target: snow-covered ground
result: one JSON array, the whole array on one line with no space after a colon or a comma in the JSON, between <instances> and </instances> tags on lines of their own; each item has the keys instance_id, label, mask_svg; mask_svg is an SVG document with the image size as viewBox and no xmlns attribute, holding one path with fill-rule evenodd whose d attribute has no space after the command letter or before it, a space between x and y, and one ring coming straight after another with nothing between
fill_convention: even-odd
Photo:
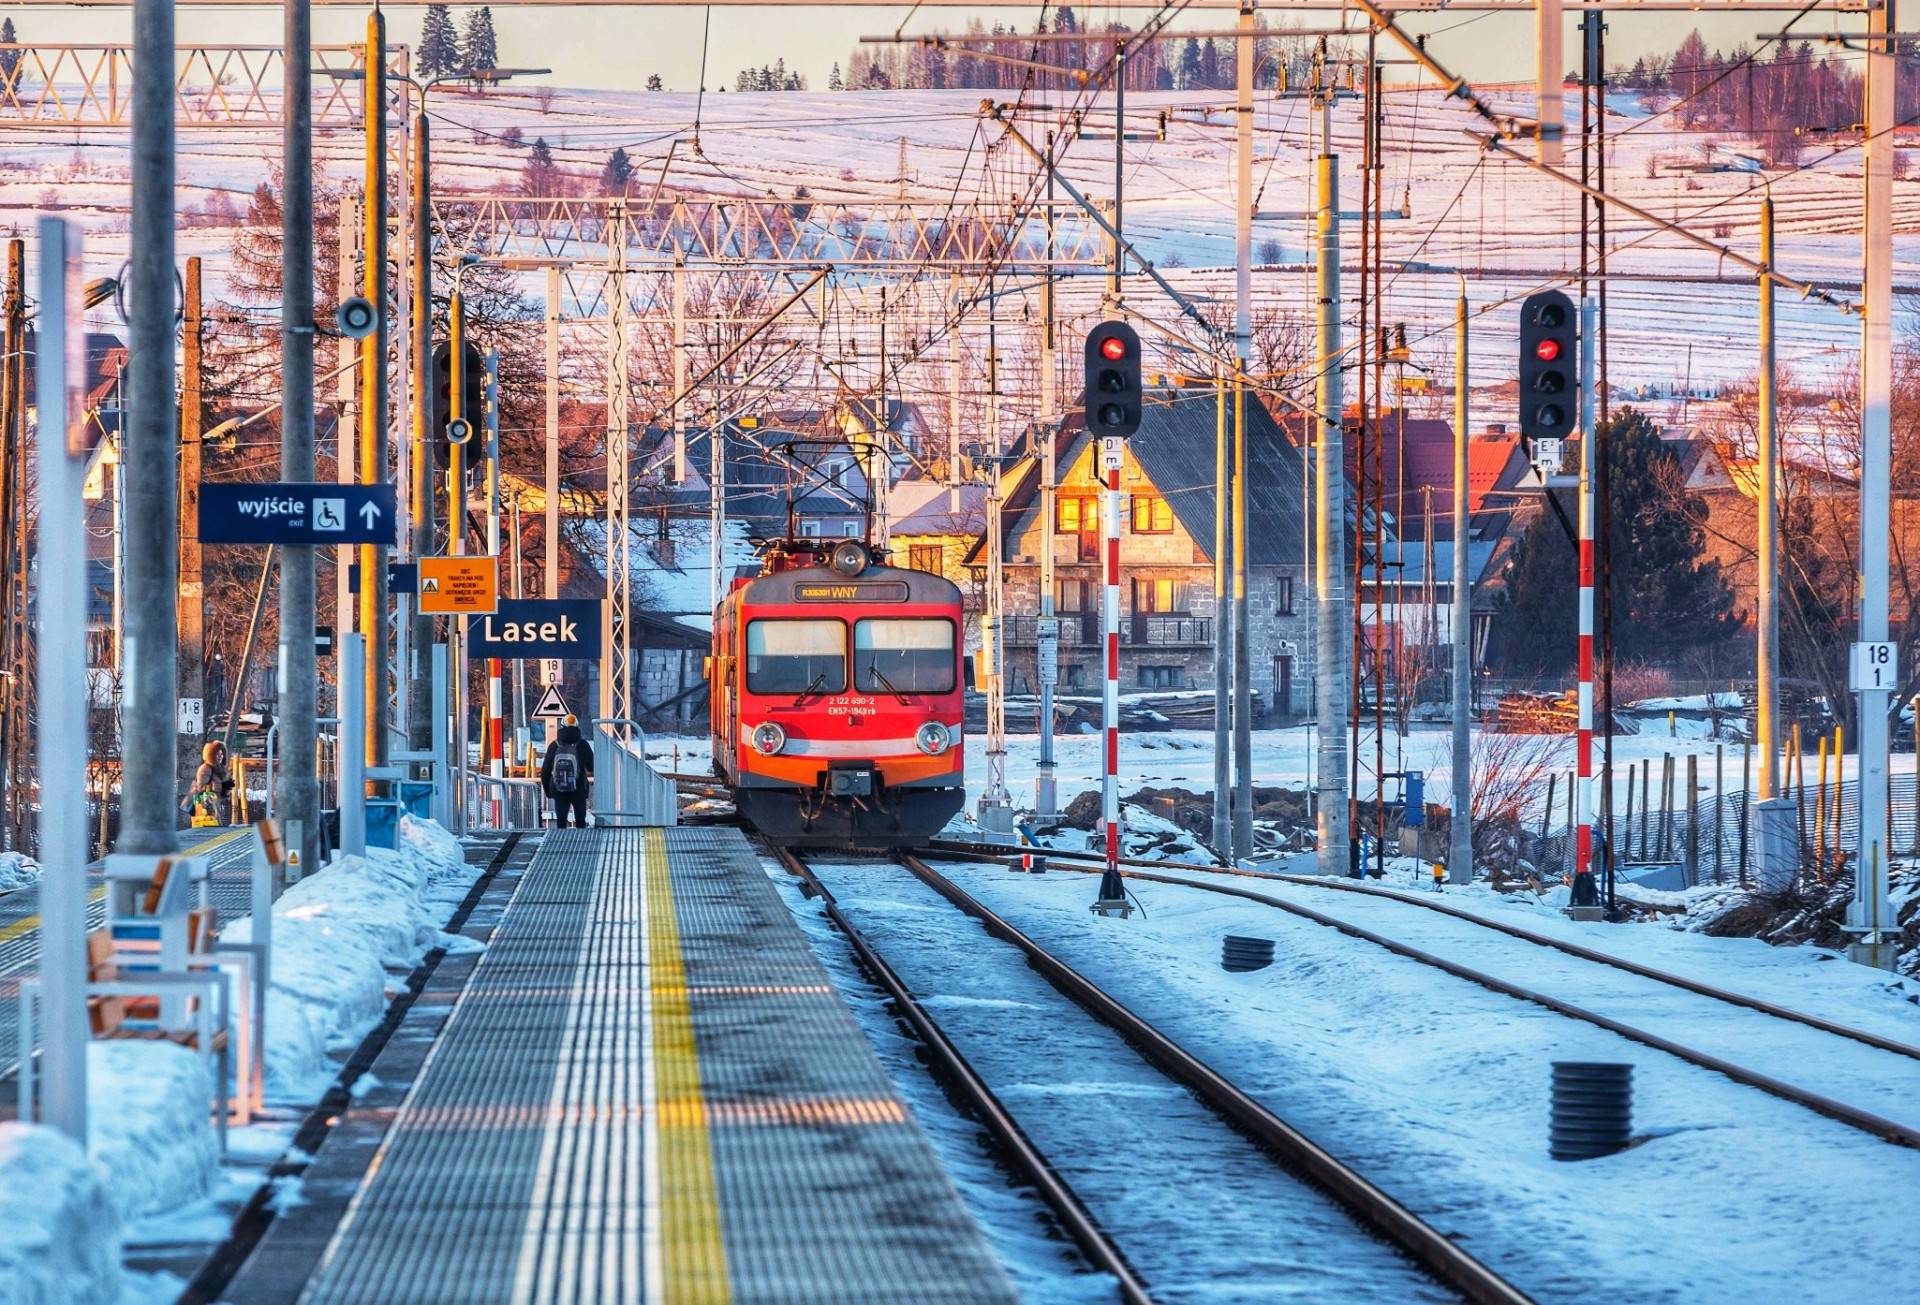
<instances>
[{"instance_id":1,"label":"snow-covered ground","mask_svg":"<svg viewBox=\"0 0 1920 1305\"><path fill-rule=\"evenodd\" d=\"M1125 922L1090 916L1091 883L1082 875L1023 876L959 866L951 873L985 901L1422 1213L1544 1302L1607 1298L1638 1301L1779 1300L1873 1302L1907 1300L1910 1214L1900 1200L1861 1201L1859 1193L1912 1191L1920 1180L1920 1157L1605 1032L1464 982L1266 907L1184 889L1138 885L1146 910ZM1545 1151L1550 1063L1559 1059L1619 1061L1635 1065L1635 1146L1620 1155L1578 1164L1553 1163ZM1811 956L1734 944L1740 986L1777 969L1779 990L1807 1005ZM844 905L880 916L915 909L889 881L845 874L834 883ZM1218 966L1221 935L1229 932L1275 938L1276 964L1255 974L1226 974ZM1864 983L1837 986L1824 1010L1894 1021L1903 999ZM1726 942L1642 929L1610 931L1614 946L1649 940L1657 953L1725 947ZM978 933L950 964L926 975L927 995L942 996L970 973L967 962L996 944ZM1688 1037L1711 1038L1719 1014L1702 1011ZM1848 1246L1848 1269L1836 1273L1830 1256L1835 1245ZM1157 1104L1142 1100L1134 1106L1150 1122ZM1035 1073L1055 1059L1035 1049Z\"/></svg>"},{"instance_id":2,"label":"snow-covered ground","mask_svg":"<svg viewBox=\"0 0 1920 1305\"><path fill-rule=\"evenodd\" d=\"M446 87L435 94L435 190L441 194L518 192L530 144L543 138L575 188L590 194L611 150L625 146L649 194L793 194L802 186L814 200L888 201L900 191L931 201L979 197L1001 212L1027 194L1033 169L997 128L982 126L978 90L725 95L697 104L690 94L536 88L514 84L474 94ZM1561 276L1578 264L1579 196L1504 154L1486 154L1469 133L1484 124L1435 85L1391 88L1384 121L1386 203L1406 216L1383 223L1388 321L1405 321L1419 361L1449 367L1457 266L1477 307L1473 382L1483 386L1512 378L1515 314L1502 303ZM1778 265L1795 276L1840 283L1859 275L1859 150L1812 146L1802 170L1761 175L1729 163L1750 142L1728 133L1684 129L1661 111L1667 100L1620 94L1610 99L1607 185L1618 197L1754 255L1761 195L1769 189L1779 209ZM1609 379L1615 387L1712 385L1753 373L1754 289L1714 255L1616 214L1609 284ZM1231 296L1233 208L1229 93L1130 94L1129 117L1143 125L1168 112L1165 140L1142 131L1127 156L1127 235L1188 295L1202 301ZM111 133L90 138L84 151L52 134L15 141L0 172L0 222L29 230L34 212L60 210L87 225L89 256L116 268L126 255L127 155ZM180 131L179 206L197 217L181 234L181 254L203 254L216 298L233 242L232 227L207 205L243 205L279 155L277 126ZM1254 176L1263 210L1310 209L1314 117L1301 98L1258 97ZM1779 309L1781 365L1808 385L1834 378L1859 347L1854 320L1832 307L1783 295ZM1267 221L1256 231L1256 306L1306 312L1310 292L1305 221ZM1896 280L1915 279L1920 182L1896 180ZM323 131L315 155L327 179L350 185L362 170L356 131ZM1062 173L1101 200L1111 192L1111 159L1102 145L1068 147ZM1343 195L1357 195L1359 108L1343 99L1332 115ZM1072 323L1098 310L1099 277L1079 277L1061 287L1062 315ZM1482 87L1502 111L1532 114L1530 88ZM1143 280L1130 299L1173 322L1178 314ZM902 372L901 383L944 393L944 359L938 376ZM540 273L524 282L537 301Z\"/></svg>"},{"instance_id":3,"label":"snow-covered ground","mask_svg":"<svg viewBox=\"0 0 1920 1305\"><path fill-rule=\"evenodd\" d=\"M17 851L10 850L0 853L0 894L38 884L42 871L38 862Z\"/></svg>"}]
</instances>

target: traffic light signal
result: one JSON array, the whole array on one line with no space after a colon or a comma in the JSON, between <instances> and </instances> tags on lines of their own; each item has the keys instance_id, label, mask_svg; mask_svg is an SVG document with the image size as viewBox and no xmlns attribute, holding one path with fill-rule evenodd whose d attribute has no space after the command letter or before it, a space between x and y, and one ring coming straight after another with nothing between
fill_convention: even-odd
<instances>
[{"instance_id":1,"label":"traffic light signal","mask_svg":"<svg viewBox=\"0 0 1920 1305\"><path fill-rule=\"evenodd\" d=\"M432 359L432 384L430 394L429 432L439 465L446 466L448 462L448 426L453 417L452 392L452 353L448 343L442 342L435 346ZM461 385L460 417L476 432L482 427L485 417L486 362L479 349L470 343L464 346ZM470 472L480 459L469 454L468 467Z\"/></svg>"},{"instance_id":2,"label":"traffic light signal","mask_svg":"<svg viewBox=\"0 0 1920 1305\"><path fill-rule=\"evenodd\" d=\"M1520 431L1524 439L1563 439L1571 433L1576 422L1579 398L1577 388L1579 344L1579 324L1572 301L1562 292L1549 289L1526 298L1521 311L1518 401Z\"/></svg>"},{"instance_id":3,"label":"traffic light signal","mask_svg":"<svg viewBox=\"0 0 1920 1305\"><path fill-rule=\"evenodd\" d=\"M1085 414L1087 431L1097 437L1128 437L1137 431L1141 421L1142 399L1141 341L1135 330L1123 321L1106 321L1089 331L1085 347Z\"/></svg>"}]
</instances>

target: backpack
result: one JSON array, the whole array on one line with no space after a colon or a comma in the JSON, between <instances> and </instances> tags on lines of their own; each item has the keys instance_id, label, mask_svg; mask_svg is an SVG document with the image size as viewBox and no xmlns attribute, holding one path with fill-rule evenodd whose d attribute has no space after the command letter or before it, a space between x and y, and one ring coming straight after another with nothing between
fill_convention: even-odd
<instances>
[{"instance_id":1,"label":"backpack","mask_svg":"<svg viewBox=\"0 0 1920 1305\"><path fill-rule=\"evenodd\" d=\"M579 762L576 750L570 746L556 753L552 769L551 784L555 794L571 795L577 791L579 782Z\"/></svg>"}]
</instances>

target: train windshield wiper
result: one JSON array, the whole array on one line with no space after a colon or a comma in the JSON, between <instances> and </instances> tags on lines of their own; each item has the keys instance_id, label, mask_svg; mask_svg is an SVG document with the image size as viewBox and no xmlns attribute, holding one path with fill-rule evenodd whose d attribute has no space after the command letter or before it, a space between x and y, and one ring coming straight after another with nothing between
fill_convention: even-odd
<instances>
[{"instance_id":1,"label":"train windshield wiper","mask_svg":"<svg viewBox=\"0 0 1920 1305\"><path fill-rule=\"evenodd\" d=\"M899 702L904 705L912 705L909 696L894 686L880 670L877 665L870 665L869 670L871 677L886 690L894 695Z\"/></svg>"},{"instance_id":2,"label":"train windshield wiper","mask_svg":"<svg viewBox=\"0 0 1920 1305\"><path fill-rule=\"evenodd\" d=\"M794 706L801 705L808 698L825 685L827 673L823 670L816 674L808 684L794 699Z\"/></svg>"}]
</instances>

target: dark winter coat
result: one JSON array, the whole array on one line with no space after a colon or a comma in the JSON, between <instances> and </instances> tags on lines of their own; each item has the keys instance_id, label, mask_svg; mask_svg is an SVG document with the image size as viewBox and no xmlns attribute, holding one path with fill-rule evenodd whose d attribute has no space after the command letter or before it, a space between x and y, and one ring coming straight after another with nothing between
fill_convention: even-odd
<instances>
[{"instance_id":1,"label":"dark winter coat","mask_svg":"<svg viewBox=\"0 0 1920 1305\"><path fill-rule=\"evenodd\" d=\"M573 796L584 796L590 791L594 769L594 753L591 745L583 739L579 728L574 725L562 725L559 730L555 741L549 745L543 757L541 771L542 792L549 798L557 797L553 785L553 772L555 759L564 750L570 750L577 758L579 781Z\"/></svg>"}]
</instances>

